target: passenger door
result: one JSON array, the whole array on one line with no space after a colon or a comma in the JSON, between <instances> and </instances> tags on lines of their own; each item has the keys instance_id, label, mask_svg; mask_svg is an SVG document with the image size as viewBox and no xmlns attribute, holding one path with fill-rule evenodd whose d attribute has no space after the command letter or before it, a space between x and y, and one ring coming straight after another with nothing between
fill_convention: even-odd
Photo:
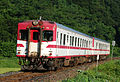
<instances>
[{"instance_id":1,"label":"passenger door","mask_svg":"<svg viewBox=\"0 0 120 82\"><path fill-rule=\"evenodd\" d=\"M28 46L28 56L33 57L38 57L36 56L40 55L41 42L40 39L40 30L38 29L30 29L29 33Z\"/></svg>"}]
</instances>

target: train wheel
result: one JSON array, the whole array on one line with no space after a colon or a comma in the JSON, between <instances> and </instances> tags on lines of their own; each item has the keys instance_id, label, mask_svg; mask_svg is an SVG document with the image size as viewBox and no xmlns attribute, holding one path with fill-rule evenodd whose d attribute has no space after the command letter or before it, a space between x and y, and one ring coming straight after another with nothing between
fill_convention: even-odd
<instances>
[{"instance_id":1,"label":"train wheel","mask_svg":"<svg viewBox=\"0 0 120 82\"><path fill-rule=\"evenodd\" d=\"M78 65L79 62L77 57L76 59L75 57L74 62L74 66Z\"/></svg>"},{"instance_id":2,"label":"train wheel","mask_svg":"<svg viewBox=\"0 0 120 82\"><path fill-rule=\"evenodd\" d=\"M100 60L105 60L107 58L106 55L102 55L104 56L100 56Z\"/></svg>"},{"instance_id":3,"label":"train wheel","mask_svg":"<svg viewBox=\"0 0 120 82\"><path fill-rule=\"evenodd\" d=\"M71 67L75 66L74 65L74 61L68 61L70 62L69 65Z\"/></svg>"},{"instance_id":4,"label":"train wheel","mask_svg":"<svg viewBox=\"0 0 120 82\"><path fill-rule=\"evenodd\" d=\"M22 65L21 68L22 71L28 71L33 70L33 66L30 66Z\"/></svg>"},{"instance_id":5,"label":"train wheel","mask_svg":"<svg viewBox=\"0 0 120 82\"><path fill-rule=\"evenodd\" d=\"M23 64L21 67L21 71L25 71Z\"/></svg>"},{"instance_id":6,"label":"train wheel","mask_svg":"<svg viewBox=\"0 0 120 82\"><path fill-rule=\"evenodd\" d=\"M52 71L56 71L57 69L57 67L48 67L47 70Z\"/></svg>"},{"instance_id":7,"label":"train wheel","mask_svg":"<svg viewBox=\"0 0 120 82\"><path fill-rule=\"evenodd\" d=\"M29 59L24 59L23 61L23 65L21 66L21 70L30 70L28 71L32 70L36 70L41 64L41 60L37 58L31 59L33 58L27 58Z\"/></svg>"}]
</instances>

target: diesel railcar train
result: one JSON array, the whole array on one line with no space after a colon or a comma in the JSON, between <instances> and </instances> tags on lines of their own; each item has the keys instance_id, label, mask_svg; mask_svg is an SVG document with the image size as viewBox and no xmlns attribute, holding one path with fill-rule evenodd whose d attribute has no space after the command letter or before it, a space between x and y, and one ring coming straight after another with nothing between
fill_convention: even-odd
<instances>
[{"instance_id":1,"label":"diesel railcar train","mask_svg":"<svg viewBox=\"0 0 120 82\"><path fill-rule=\"evenodd\" d=\"M106 41L90 36L86 34L82 33L58 23L49 21L39 20L28 20L30 21L25 21L18 24L17 41L17 47L16 56L19 57L19 63L21 66L22 70L34 70L39 68L42 67L48 70L54 70L60 67L65 66L72 66L76 65L80 63L89 62L95 61L98 56L100 60L107 58L105 57L110 54L110 43Z\"/></svg>"}]
</instances>

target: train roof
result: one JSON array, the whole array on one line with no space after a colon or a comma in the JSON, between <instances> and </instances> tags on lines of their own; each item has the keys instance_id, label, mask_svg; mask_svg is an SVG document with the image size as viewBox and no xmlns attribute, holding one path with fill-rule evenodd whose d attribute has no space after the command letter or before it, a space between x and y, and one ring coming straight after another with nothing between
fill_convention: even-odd
<instances>
[{"instance_id":1,"label":"train roof","mask_svg":"<svg viewBox=\"0 0 120 82\"><path fill-rule=\"evenodd\" d=\"M80 32L68 27L58 23L56 23L58 27L59 26L61 28L74 32L82 35L90 38L94 38L93 37L81 32ZM102 42L110 43L106 41L98 38L94 37L95 40L104 41Z\"/></svg>"},{"instance_id":2,"label":"train roof","mask_svg":"<svg viewBox=\"0 0 120 82\"><path fill-rule=\"evenodd\" d=\"M21 23L24 24L28 24L34 21L38 21L39 22L41 20L27 20L20 22L21 25ZM52 21L48 21L42 20L43 24L51 24L52 25L56 23Z\"/></svg>"}]
</instances>

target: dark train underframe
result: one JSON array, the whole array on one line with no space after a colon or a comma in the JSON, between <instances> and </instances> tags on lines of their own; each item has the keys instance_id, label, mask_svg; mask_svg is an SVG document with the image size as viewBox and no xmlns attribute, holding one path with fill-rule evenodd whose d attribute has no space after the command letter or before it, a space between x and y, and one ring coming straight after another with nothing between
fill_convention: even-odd
<instances>
[{"instance_id":1,"label":"dark train underframe","mask_svg":"<svg viewBox=\"0 0 120 82\"><path fill-rule=\"evenodd\" d=\"M80 56L78 57L72 57L68 59L64 58L46 58L48 57L35 58L31 57L19 58L19 65L21 65L21 70L37 70L41 68L44 68L48 70L55 70L61 67L66 66L72 66L70 67L75 66L79 64L85 63L92 62L97 60L97 56L87 56L89 57L84 56ZM106 59L106 55L101 55L99 59L99 60L103 60Z\"/></svg>"}]
</instances>

